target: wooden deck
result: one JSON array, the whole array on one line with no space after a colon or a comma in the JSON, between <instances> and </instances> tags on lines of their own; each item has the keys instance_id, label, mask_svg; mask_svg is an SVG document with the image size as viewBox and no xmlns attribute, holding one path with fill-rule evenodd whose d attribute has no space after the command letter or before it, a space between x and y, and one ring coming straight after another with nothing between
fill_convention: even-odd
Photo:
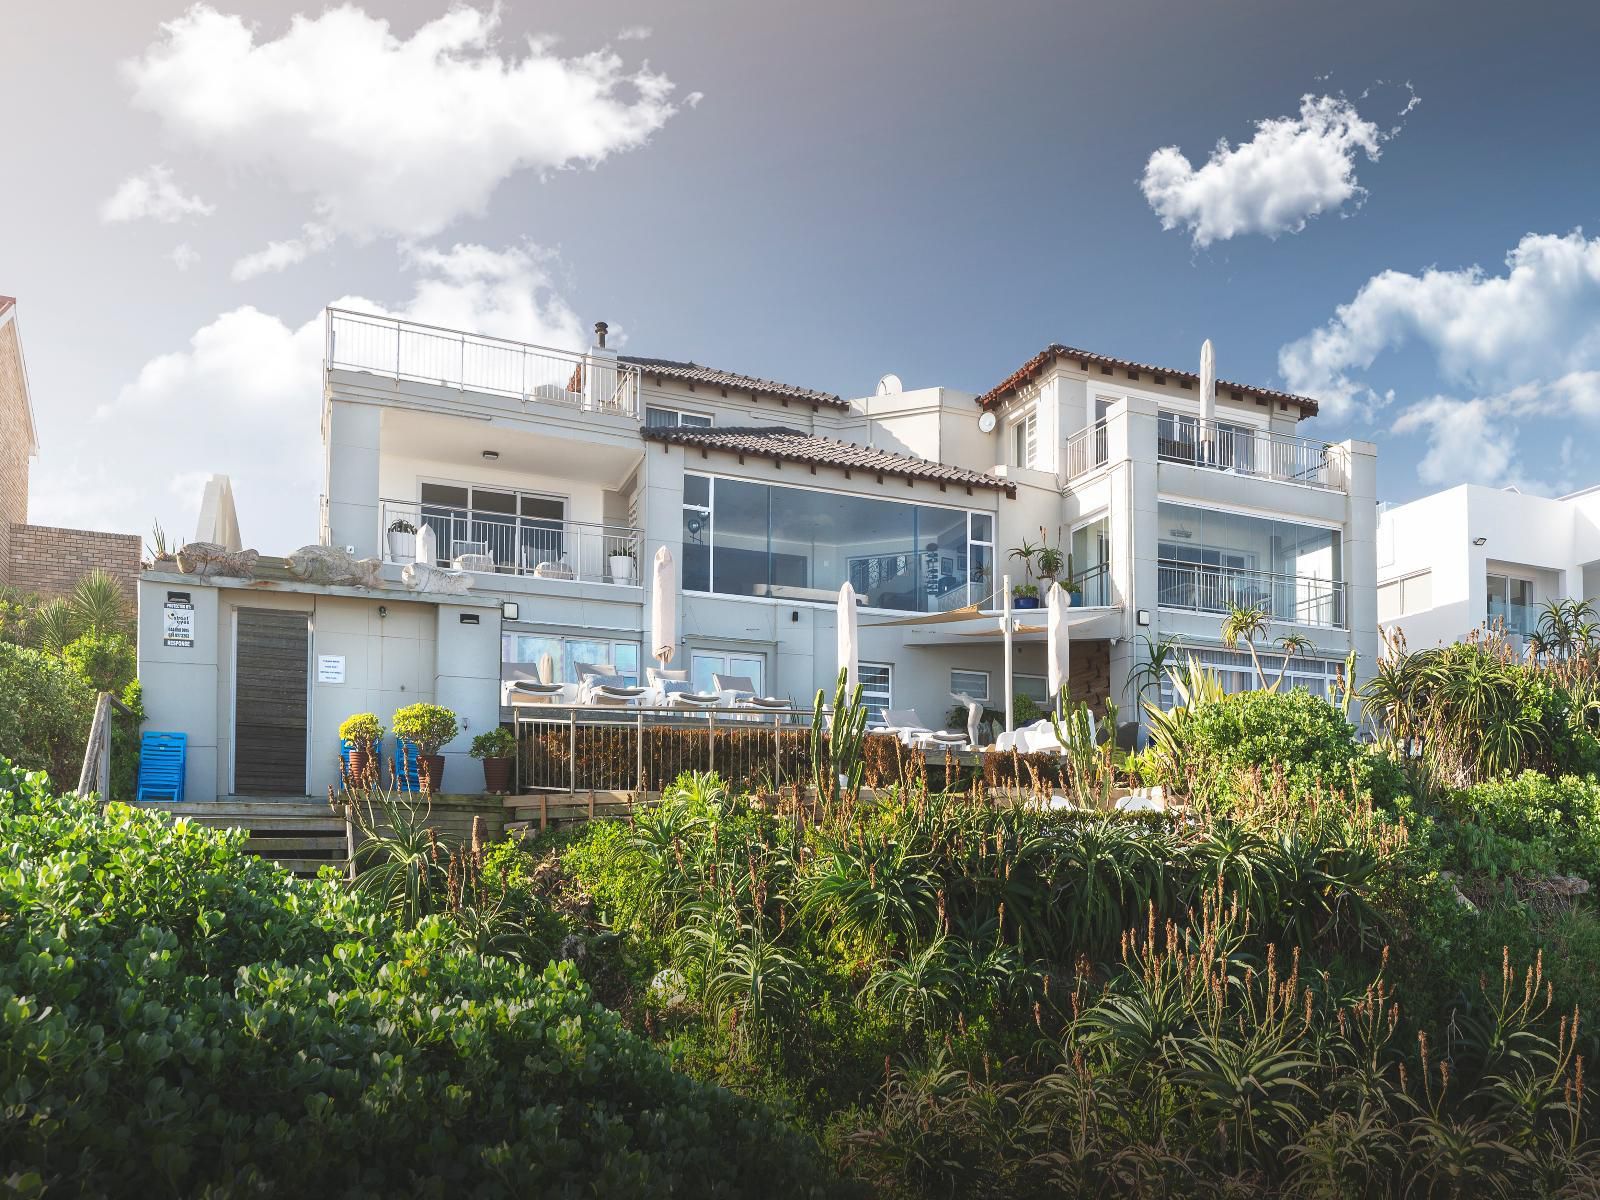
<instances>
[{"instance_id":1,"label":"wooden deck","mask_svg":"<svg viewBox=\"0 0 1600 1200\"><path fill-rule=\"evenodd\" d=\"M354 839L344 820L332 811L325 799L282 797L227 797L216 801L188 802L149 801L133 803L132 807L156 811L212 828L246 830L248 850L301 876L314 877L324 866L332 866L349 875Z\"/></svg>"}]
</instances>

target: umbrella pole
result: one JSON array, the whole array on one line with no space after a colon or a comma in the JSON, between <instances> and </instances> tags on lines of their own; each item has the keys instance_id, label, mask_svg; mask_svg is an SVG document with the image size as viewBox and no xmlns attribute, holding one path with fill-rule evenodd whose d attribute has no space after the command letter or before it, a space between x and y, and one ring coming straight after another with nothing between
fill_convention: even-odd
<instances>
[{"instance_id":1,"label":"umbrella pole","mask_svg":"<svg viewBox=\"0 0 1600 1200\"><path fill-rule=\"evenodd\" d=\"M1005 729L1007 733L1013 732L1014 715L1013 704L1013 688L1012 593L1009 573L1003 576L1002 617L1002 626L1004 634L1004 667Z\"/></svg>"}]
</instances>

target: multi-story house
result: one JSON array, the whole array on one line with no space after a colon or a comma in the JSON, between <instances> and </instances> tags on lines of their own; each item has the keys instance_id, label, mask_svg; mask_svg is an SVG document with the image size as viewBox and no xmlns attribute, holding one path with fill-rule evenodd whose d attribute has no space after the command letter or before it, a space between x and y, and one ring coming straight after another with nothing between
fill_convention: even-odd
<instances>
[{"instance_id":1,"label":"multi-story house","mask_svg":"<svg viewBox=\"0 0 1600 1200\"><path fill-rule=\"evenodd\" d=\"M1524 494L1516 489L1463 485L1383 510L1378 525L1378 618L1385 629L1400 628L1412 648L1458 641L1476 629L1497 628L1516 640L1536 632L1547 602L1600 598L1600 487L1555 498Z\"/></svg>"},{"instance_id":2,"label":"multi-story house","mask_svg":"<svg viewBox=\"0 0 1600 1200\"><path fill-rule=\"evenodd\" d=\"M604 340L579 354L338 310L328 313L322 425L327 470L320 543L379 563L377 579L319 580L305 561L263 560L247 578L160 563L140 577L139 667L150 726L188 735L188 799L319 794L337 780L338 723L348 714L435 700L460 714L463 734L446 748L446 790L476 792L483 777L466 752L473 735L504 720L502 682L539 676L572 683L598 665L636 682L651 663L652 596L647 567L665 546L678 574L673 668L687 668L693 691L712 691L713 675L746 677L755 691L805 707L837 678L837 596L847 580L859 595L859 677L874 715L914 708L927 726L944 726L954 692L1006 709L1005 587L1028 576L1014 549L1043 542L1071 557L1071 694L1100 708L1109 697L1127 719L1143 715L1128 683L1156 643L1179 643L1238 689L1253 685L1249 655L1220 643L1220 624L1234 605L1264 608L1274 638L1293 633L1313 645L1285 661L1260 646L1267 672L1328 695L1350 650L1366 665L1377 656L1375 449L1364 442L1312 442L1294 432L1314 400L1223 381L1204 412L1198 375L1052 345L982 396L940 387L906 390L887 375L872 396L852 398L682 361L620 354ZM1044 615L1014 613L1011 655L1014 692L1047 704ZM431 530L436 566L461 569L472 585L464 596L414 568Z\"/></svg>"},{"instance_id":3,"label":"multi-story house","mask_svg":"<svg viewBox=\"0 0 1600 1200\"><path fill-rule=\"evenodd\" d=\"M650 598L641 567L665 544L680 570L680 656L698 684L717 672L751 677L760 691L804 702L834 678L836 591L848 579L861 596L861 676L873 709L914 708L938 724L956 690L1001 704L1002 648L998 622L911 621L973 605L992 612L1002 578L1025 576L1011 548L1044 540L1068 553L1083 603L1073 617L1073 693L1098 705L1108 694L1133 715L1124 686L1150 641L1173 638L1244 687L1249 657L1219 645L1219 623L1233 604L1264 606L1276 636L1296 632L1316 646L1289 663L1289 679L1326 692L1351 648L1368 664L1376 656L1374 447L1357 441L1332 445L1298 437L1297 423L1317 411L1313 399L1226 381L1216 384L1214 420L1203 420L1198 375L1052 345L981 397L941 387L904 391L890 375L872 396L852 398L679 361L619 354L603 344L572 354L345 312L329 313L324 425L327 472L324 540L362 555L410 558L405 526L433 527L441 560L476 566L473 592L507 601L501 635L505 675L531 675L546 654L569 680L580 662L605 662L634 677L647 660ZM1019 689L1044 700L1043 634L1023 616L1015 663Z\"/></svg>"}]
</instances>

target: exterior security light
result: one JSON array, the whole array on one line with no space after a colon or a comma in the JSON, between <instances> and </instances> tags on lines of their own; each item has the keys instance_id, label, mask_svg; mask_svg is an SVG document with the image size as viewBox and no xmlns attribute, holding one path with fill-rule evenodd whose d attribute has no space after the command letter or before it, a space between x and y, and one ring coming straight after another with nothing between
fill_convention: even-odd
<instances>
[{"instance_id":1,"label":"exterior security light","mask_svg":"<svg viewBox=\"0 0 1600 1200\"><path fill-rule=\"evenodd\" d=\"M1148 627L1151 623L1149 610L1143 609L1138 609L1136 615L1136 621L1138 626L1143 627Z\"/></svg>"},{"instance_id":2,"label":"exterior security light","mask_svg":"<svg viewBox=\"0 0 1600 1200\"><path fill-rule=\"evenodd\" d=\"M484 450L482 453L482 459L489 461L496 461L499 457L498 451L494 450Z\"/></svg>"},{"instance_id":3,"label":"exterior security light","mask_svg":"<svg viewBox=\"0 0 1600 1200\"><path fill-rule=\"evenodd\" d=\"M517 621L519 618L519 602L505 601L502 605L502 616L505 621Z\"/></svg>"},{"instance_id":4,"label":"exterior security light","mask_svg":"<svg viewBox=\"0 0 1600 1200\"><path fill-rule=\"evenodd\" d=\"M1487 538L1483 536L1480 536L1473 539L1473 545L1477 547L1481 547L1486 544Z\"/></svg>"}]
</instances>

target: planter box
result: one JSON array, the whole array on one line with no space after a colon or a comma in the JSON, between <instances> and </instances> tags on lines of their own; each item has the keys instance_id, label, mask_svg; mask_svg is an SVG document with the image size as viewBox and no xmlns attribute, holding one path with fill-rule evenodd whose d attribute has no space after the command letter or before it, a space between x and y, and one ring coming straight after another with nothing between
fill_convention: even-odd
<instances>
[{"instance_id":1,"label":"planter box","mask_svg":"<svg viewBox=\"0 0 1600 1200\"><path fill-rule=\"evenodd\" d=\"M621 584L630 584L634 582L634 570L635 564L632 557L625 555L614 555L609 557L609 562L612 581Z\"/></svg>"},{"instance_id":2,"label":"planter box","mask_svg":"<svg viewBox=\"0 0 1600 1200\"><path fill-rule=\"evenodd\" d=\"M411 562L415 560L416 550L416 532L390 531L386 534L390 560L396 562Z\"/></svg>"}]
</instances>

